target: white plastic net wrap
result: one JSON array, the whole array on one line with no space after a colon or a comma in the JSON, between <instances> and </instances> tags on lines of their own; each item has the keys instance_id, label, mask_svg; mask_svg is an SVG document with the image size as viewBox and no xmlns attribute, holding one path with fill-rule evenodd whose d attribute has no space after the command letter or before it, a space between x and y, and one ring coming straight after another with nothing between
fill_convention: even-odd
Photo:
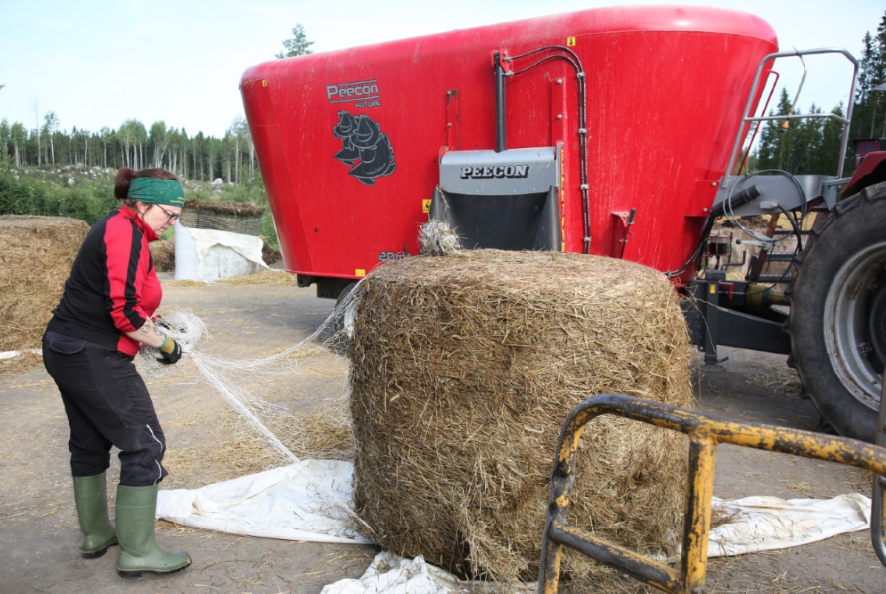
<instances>
[{"instance_id":1,"label":"white plastic net wrap","mask_svg":"<svg viewBox=\"0 0 886 594\"><path fill-rule=\"evenodd\" d=\"M177 342L185 353L191 353L198 341L203 337L210 338L209 332L201 319L196 315L181 311L174 311L166 317L156 320L163 327L163 331ZM162 357L156 348L143 344L139 351L136 363L142 375L149 379L158 379L166 376L170 366L162 362Z\"/></svg>"},{"instance_id":2,"label":"white plastic net wrap","mask_svg":"<svg viewBox=\"0 0 886 594\"><path fill-rule=\"evenodd\" d=\"M432 220L422 225L419 232L420 254L428 256L447 256L459 251L462 249L461 241L455 230L452 229L447 222L443 221Z\"/></svg>"},{"instance_id":3,"label":"white plastic net wrap","mask_svg":"<svg viewBox=\"0 0 886 594\"><path fill-rule=\"evenodd\" d=\"M341 357L346 351L353 327L360 287L358 282L351 291L342 297L331 315L306 339L273 355L253 360L234 360L214 355L199 348L197 343L210 335L203 321L193 314L177 310L159 320L167 334L176 341L189 356L183 360L192 362L202 378L217 391L249 426L273 448L282 464L297 466L310 480L311 485L367 529L366 536L373 532L342 499L329 490L292 449L324 457L353 457L353 442L348 451L327 451L310 442L304 427L309 414L291 413L285 406L267 401L256 393L254 388L262 377L299 374L299 363L321 353ZM326 429L350 431L350 416L347 408L348 388L344 384L339 391L316 401L315 417L320 415ZM165 377L174 366L164 364L156 348L143 346L136 361L140 371L147 379L157 380ZM288 447L269 426L286 436Z\"/></svg>"}]
</instances>

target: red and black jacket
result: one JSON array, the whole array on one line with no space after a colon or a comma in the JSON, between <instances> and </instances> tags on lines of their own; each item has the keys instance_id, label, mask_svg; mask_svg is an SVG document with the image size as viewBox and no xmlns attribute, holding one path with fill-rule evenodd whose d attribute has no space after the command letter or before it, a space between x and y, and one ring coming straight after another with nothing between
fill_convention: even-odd
<instances>
[{"instance_id":1,"label":"red and black jacket","mask_svg":"<svg viewBox=\"0 0 886 594\"><path fill-rule=\"evenodd\" d=\"M76 257L61 300L46 329L68 336L87 340L132 356L138 352L139 343L123 333L138 330L154 313L162 300L162 289L157 278L148 246L149 242L157 239L155 232L128 207L122 206L91 227Z\"/></svg>"}]
</instances>

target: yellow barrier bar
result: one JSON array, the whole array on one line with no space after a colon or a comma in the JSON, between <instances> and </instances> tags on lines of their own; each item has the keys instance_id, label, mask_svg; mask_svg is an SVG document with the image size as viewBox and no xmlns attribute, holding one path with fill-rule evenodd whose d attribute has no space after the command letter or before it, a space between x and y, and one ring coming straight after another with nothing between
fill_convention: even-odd
<instances>
[{"instance_id":1,"label":"yellow barrier bar","mask_svg":"<svg viewBox=\"0 0 886 594\"><path fill-rule=\"evenodd\" d=\"M717 416L690 411L665 404L622 395L607 394L588 399L571 412L561 431L551 482L551 495L543 538L538 590L539 594L558 594L562 546L568 546L666 592L674 594L699 594L704 593L717 444L725 443L835 462L869 470L878 475L872 510L872 532L874 547L885 566L886 550L882 542L882 531L876 528L876 518L883 522L882 497L886 484L886 448L851 439L755 423L738 423ZM689 479L687 484L682 555L680 573L638 554L598 538L569 524L566 520L574 477L578 442L585 425L601 414L612 414L684 433L690 436ZM880 423L884 422L886 406L881 406ZM881 426L881 440L886 440Z\"/></svg>"}]
</instances>

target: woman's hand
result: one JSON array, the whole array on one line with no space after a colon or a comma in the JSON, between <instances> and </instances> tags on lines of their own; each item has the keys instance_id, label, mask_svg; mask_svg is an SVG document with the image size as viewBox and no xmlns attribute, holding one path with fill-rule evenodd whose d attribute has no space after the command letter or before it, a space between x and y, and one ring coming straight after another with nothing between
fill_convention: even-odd
<instances>
[{"instance_id":1,"label":"woman's hand","mask_svg":"<svg viewBox=\"0 0 886 594\"><path fill-rule=\"evenodd\" d=\"M162 356L161 361L166 364L172 364L176 363L181 359L182 353L181 345L163 331L163 327L162 322L157 323L152 320L146 320L143 326L135 331L125 333L126 335L142 344L157 348Z\"/></svg>"},{"instance_id":2,"label":"woman's hand","mask_svg":"<svg viewBox=\"0 0 886 594\"><path fill-rule=\"evenodd\" d=\"M182 358L182 348L175 340L168 336L166 336L163 344L158 349L164 359L160 361L166 364L175 364Z\"/></svg>"}]
</instances>

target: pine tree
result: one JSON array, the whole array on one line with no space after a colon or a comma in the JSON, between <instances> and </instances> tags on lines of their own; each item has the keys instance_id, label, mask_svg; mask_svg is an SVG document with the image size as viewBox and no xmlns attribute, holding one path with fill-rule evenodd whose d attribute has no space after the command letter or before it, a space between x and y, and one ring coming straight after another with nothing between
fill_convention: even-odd
<instances>
[{"instance_id":1,"label":"pine tree","mask_svg":"<svg viewBox=\"0 0 886 594\"><path fill-rule=\"evenodd\" d=\"M859 71L851 130L850 134L852 138L870 138L873 133L874 104L876 92L872 90L877 83L876 63L879 53L873 37L868 31L863 38L863 46L861 58L859 65Z\"/></svg>"},{"instance_id":2,"label":"pine tree","mask_svg":"<svg viewBox=\"0 0 886 594\"><path fill-rule=\"evenodd\" d=\"M885 11L877 30L876 45L877 54L873 66L873 74L876 85L881 86L886 84L886 13ZM886 90L882 89L874 92L871 98L873 102L872 109L873 112L872 119L871 137L886 137Z\"/></svg>"},{"instance_id":3,"label":"pine tree","mask_svg":"<svg viewBox=\"0 0 886 594\"><path fill-rule=\"evenodd\" d=\"M795 133L792 127L793 123L789 120L770 120L765 123L762 131L760 145L758 151L758 170L775 169L783 169L789 162L792 142ZM778 106L774 111L770 110L770 116L787 115L791 112L792 106L787 90L783 88L780 95Z\"/></svg>"},{"instance_id":4,"label":"pine tree","mask_svg":"<svg viewBox=\"0 0 886 594\"><path fill-rule=\"evenodd\" d=\"M827 119L823 124L821 142L820 146L813 160L811 172L826 175L833 175L842 176L842 172L837 172L837 168L842 139L843 125L833 119ZM842 117L844 114L843 104L841 103L832 109L832 113Z\"/></svg>"},{"instance_id":5,"label":"pine tree","mask_svg":"<svg viewBox=\"0 0 886 594\"><path fill-rule=\"evenodd\" d=\"M315 42L308 41L303 27L299 22L292 30L293 37L282 41L285 51L276 54L276 58L280 59L310 54L314 52L308 48Z\"/></svg>"}]
</instances>

